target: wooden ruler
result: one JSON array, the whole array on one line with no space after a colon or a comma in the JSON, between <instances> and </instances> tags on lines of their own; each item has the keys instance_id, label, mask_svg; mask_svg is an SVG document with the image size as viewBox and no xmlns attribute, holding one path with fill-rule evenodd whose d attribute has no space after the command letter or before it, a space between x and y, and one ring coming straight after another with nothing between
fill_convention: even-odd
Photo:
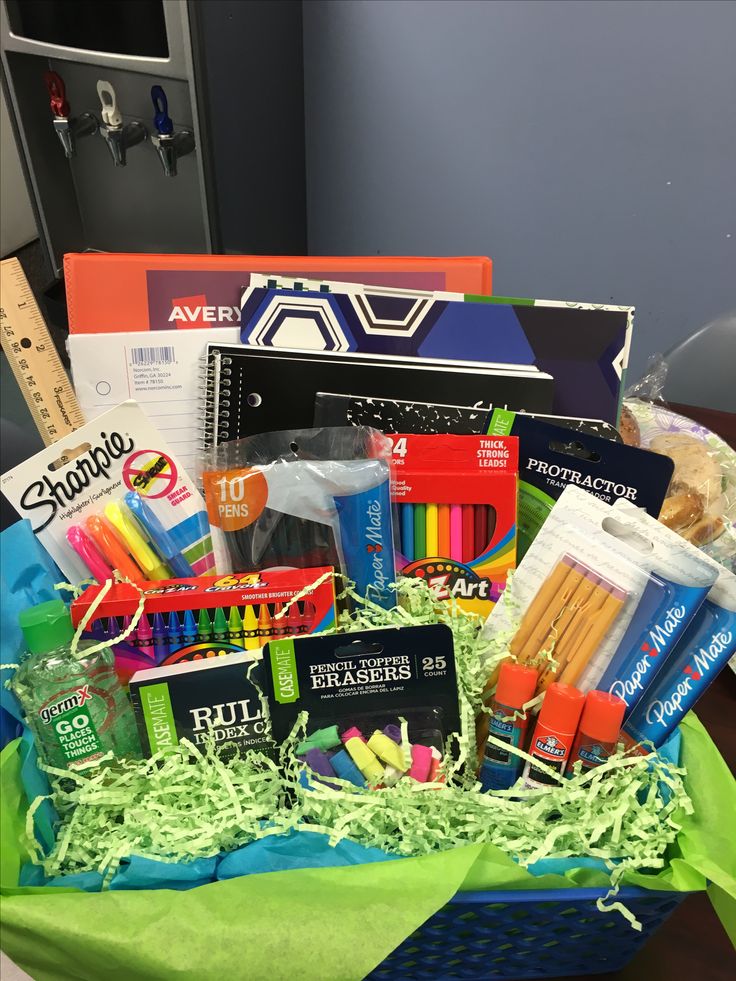
<instances>
[{"instance_id":1,"label":"wooden ruler","mask_svg":"<svg viewBox=\"0 0 736 981\"><path fill-rule=\"evenodd\" d=\"M72 386L60 359L26 277L18 260L13 258L0 262L0 339L11 368L28 405L35 424L46 446L50 445L83 425L85 421Z\"/></svg>"}]
</instances>

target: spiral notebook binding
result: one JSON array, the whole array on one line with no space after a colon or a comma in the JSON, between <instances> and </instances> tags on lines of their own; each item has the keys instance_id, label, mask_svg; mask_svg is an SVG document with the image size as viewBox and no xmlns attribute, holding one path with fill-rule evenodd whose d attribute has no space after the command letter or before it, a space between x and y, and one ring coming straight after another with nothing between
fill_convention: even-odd
<instances>
[{"instance_id":1,"label":"spiral notebook binding","mask_svg":"<svg viewBox=\"0 0 736 981\"><path fill-rule=\"evenodd\" d=\"M202 359L201 378L202 393L200 403L203 422L200 444L202 450L208 450L228 440L229 436L231 359L216 349L210 349Z\"/></svg>"}]
</instances>

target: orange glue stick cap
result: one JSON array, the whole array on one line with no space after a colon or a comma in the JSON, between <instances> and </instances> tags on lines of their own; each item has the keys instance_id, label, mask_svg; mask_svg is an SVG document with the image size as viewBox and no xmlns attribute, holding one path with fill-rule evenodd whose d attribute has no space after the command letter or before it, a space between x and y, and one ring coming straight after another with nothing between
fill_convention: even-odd
<instances>
[{"instance_id":1,"label":"orange glue stick cap","mask_svg":"<svg viewBox=\"0 0 736 981\"><path fill-rule=\"evenodd\" d=\"M565 683L555 682L550 685L545 694L539 716L539 723L551 730L561 733L574 734L578 726L585 701L585 697L581 691L574 687Z\"/></svg>"},{"instance_id":2,"label":"orange glue stick cap","mask_svg":"<svg viewBox=\"0 0 736 981\"><path fill-rule=\"evenodd\" d=\"M626 702L617 696L603 691L594 690L587 693L580 723L580 729L582 733L598 742L606 744L615 742L618 738L626 708Z\"/></svg>"},{"instance_id":3,"label":"orange glue stick cap","mask_svg":"<svg viewBox=\"0 0 736 981\"><path fill-rule=\"evenodd\" d=\"M534 697L538 677L538 673L534 668L507 660L502 663L499 675L495 696L496 701L501 704L513 708L520 708Z\"/></svg>"}]
</instances>

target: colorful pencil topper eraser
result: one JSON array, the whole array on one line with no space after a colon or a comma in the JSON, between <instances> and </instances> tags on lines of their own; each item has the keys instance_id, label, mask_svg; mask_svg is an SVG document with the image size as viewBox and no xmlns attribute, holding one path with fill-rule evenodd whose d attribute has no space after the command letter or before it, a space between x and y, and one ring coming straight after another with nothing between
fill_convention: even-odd
<instances>
[{"instance_id":1,"label":"colorful pencil topper eraser","mask_svg":"<svg viewBox=\"0 0 736 981\"><path fill-rule=\"evenodd\" d=\"M352 738L357 738L363 742L367 742L366 741L361 731L357 727L353 726L342 733L341 739L344 744L347 744L347 741Z\"/></svg>"},{"instance_id":2,"label":"colorful pencil topper eraser","mask_svg":"<svg viewBox=\"0 0 736 981\"><path fill-rule=\"evenodd\" d=\"M345 743L345 747L359 769L370 785L374 786L382 782L384 772L384 768L375 755L361 738L352 735Z\"/></svg>"},{"instance_id":3,"label":"colorful pencil topper eraser","mask_svg":"<svg viewBox=\"0 0 736 981\"><path fill-rule=\"evenodd\" d=\"M432 756L432 760L427 782L433 782L437 781L441 782L445 782L445 776L439 772L442 759L441 753L434 747L431 748Z\"/></svg>"},{"instance_id":4,"label":"colorful pencil topper eraser","mask_svg":"<svg viewBox=\"0 0 736 981\"><path fill-rule=\"evenodd\" d=\"M400 726L393 724L389 724L384 727L383 732L387 737L397 744L400 745L402 741L401 736L401 730Z\"/></svg>"},{"instance_id":5,"label":"colorful pencil topper eraser","mask_svg":"<svg viewBox=\"0 0 736 981\"><path fill-rule=\"evenodd\" d=\"M304 755L304 760L313 772L321 776L329 777L333 777L337 775L331 763L330 759L324 751L316 747L307 751Z\"/></svg>"},{"instance_id":6,"label":"colorful pencil topper eraser","mask_svg":"<svg viewBox=\"0 0 736 981\"><path fill-rule=\"evenodd\" d=\"M432 764L433 756L431 747L415 743L412 747L412 764L408 775L419 782L427 782Z\"/></svg>"},{"instance_id":7,"label":"colorful pencil topper eraser","mask_svg":"<svg viewBox=\"0 0 736 981\"><path fill-rule=\"evenodd\" d=\"M408 769L409 765L401 748L391 739L379 730L375 730L369 739L367 745L376 755L381 760L386 764L403 773Z\"/></svg>"},{"instance_id":8,"label":"colorful pencil topper eraser","mask_svg":"<svg viewBox=\"0 0 736 981\"><path fill-rule=\"evenodd\" d=\"M341 740L337 726L333 725L316 731L309 736L298 745L296 749L296 754L301 755L306 754L310 749L315 748L326 750L332 749L341 745Z\"/></svg>"},{"instance_id":9,"label":"colorful pencil topper eraser","mask_svg":"<svg viewBox=\"0 0 736 981\"><path fill-rule=\"evenodd\" d=\"M390 765L387 765L384 770L383 780L382 783L384 787L393 787L405 774L404 772Z\"/></svg>"},{"instance_id":10,"label":"colorful pencil topper eraser","mask_svg":"<svg viewBox=\"0 0 736 981\"><path fill-rule=\"evenodd\" d=\"M346 751L342 749L330 758L330 763L338 778L348 781L358 787L365 788L366 782L360 771Z\"/></svg>"}]
</instances>

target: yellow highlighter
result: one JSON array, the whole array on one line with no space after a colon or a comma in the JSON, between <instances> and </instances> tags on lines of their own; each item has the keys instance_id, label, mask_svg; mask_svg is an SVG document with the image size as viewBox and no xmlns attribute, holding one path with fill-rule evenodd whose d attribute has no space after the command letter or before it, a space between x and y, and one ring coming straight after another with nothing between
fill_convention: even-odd
<instances>
[{"instance_id":1,"label":"yellow highlighter","mask_svg":"<svg viewBox=\"0 0 736 981\"><path fill-rule=\"evenodd\" d=\"M106 505L104 512L105 516L128 547L130 553L143 571L147 579L154 581L167 579L172 577L171 571L153 551L142 536L133 517L125 505L119 502L111 502Z\"/></svg>"}]
</instances>

